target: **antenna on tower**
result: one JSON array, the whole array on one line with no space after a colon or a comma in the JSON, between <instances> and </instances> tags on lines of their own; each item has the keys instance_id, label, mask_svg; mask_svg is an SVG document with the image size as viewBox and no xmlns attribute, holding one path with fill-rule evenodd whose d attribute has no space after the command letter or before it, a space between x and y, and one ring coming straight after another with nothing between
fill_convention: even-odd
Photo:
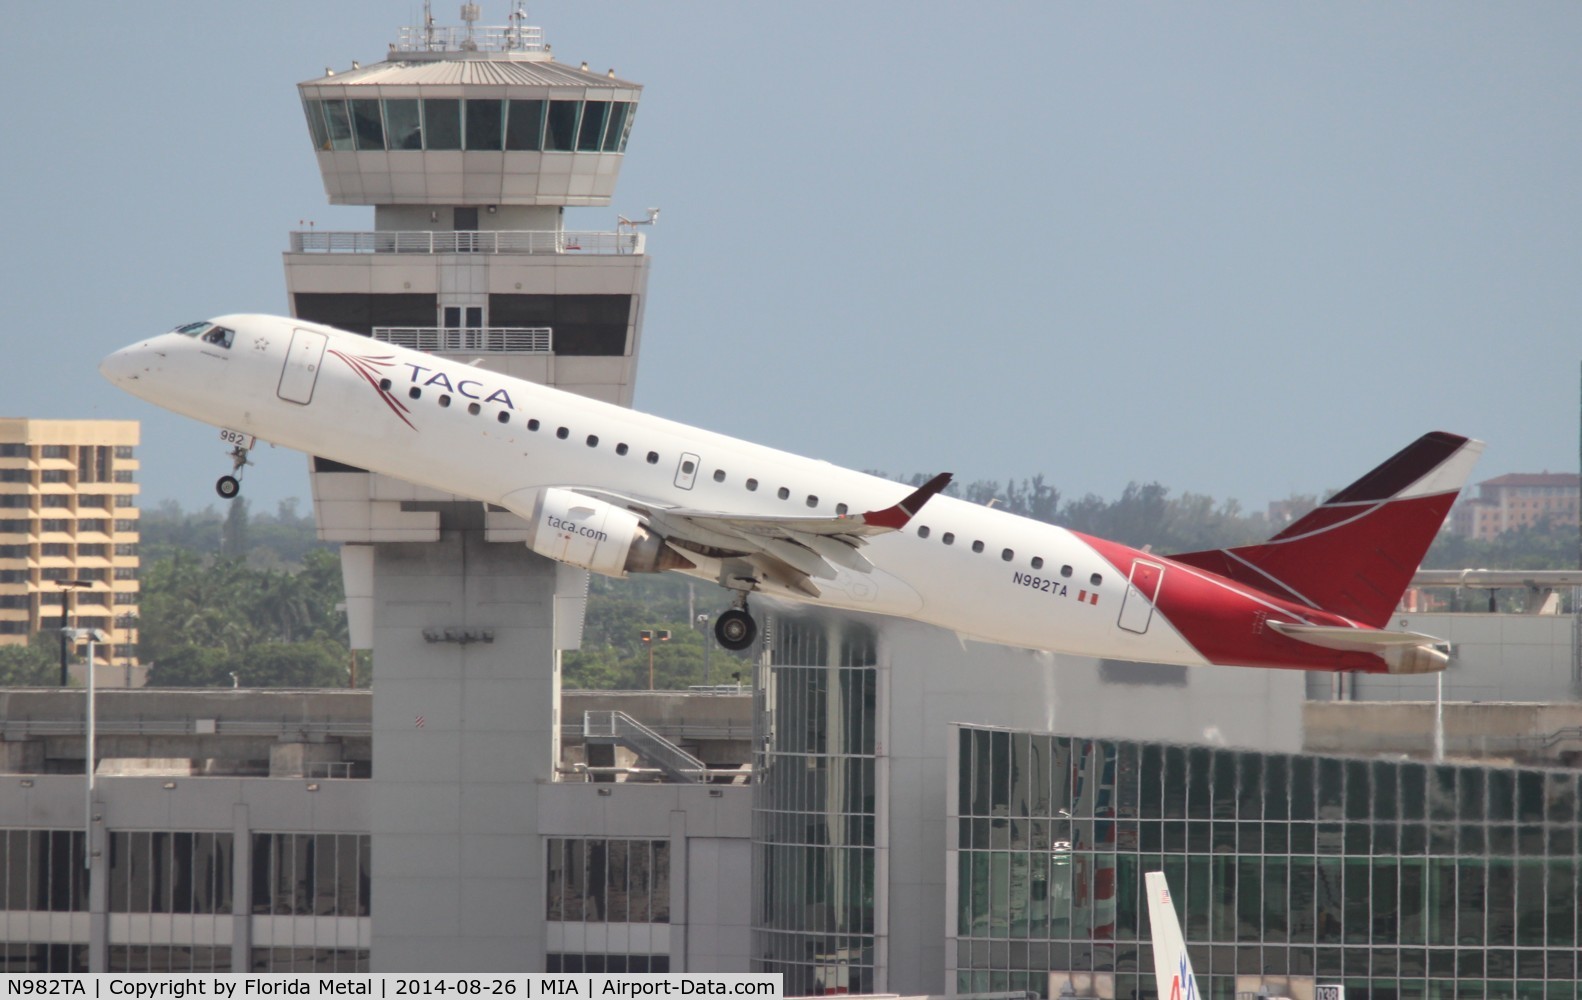
<instances>
[{"instance_id":1,"label":"antenna on tower","mask_svg":"<svg viewBox=\"0 0 1582 1000\"><path fill-rule=\"evenodd\" d=\"M462 3L460 16L466 27L466 37L461 46L464 51L477 51L478 47L474 37L474 26L481 16L480 6L475 3Z\"/></svg>"},{"instance_id":2,"label":"antenna on tower","mask_svg":"<svg viewBox=\"0 0 1582 1000\"><path fill-rule=\"evenodd\" d=\"M435 22L431 8L431 0L424 0L423 9L424 47L425 51L434 51L434 30Z\"/></svg>"},{"instance_id":3,"label":"antenna on tower","mask_svg":"<svg viewBox=\"0 0 1582 1000\"><path fill-rule=\"evenodd\" d=\"M505 45L508 50L524 47L523 30L526 23L527 13L525 7L525 0L517 0L513 10L507 17L510 24Z\"/></svg>"}]
</instances>

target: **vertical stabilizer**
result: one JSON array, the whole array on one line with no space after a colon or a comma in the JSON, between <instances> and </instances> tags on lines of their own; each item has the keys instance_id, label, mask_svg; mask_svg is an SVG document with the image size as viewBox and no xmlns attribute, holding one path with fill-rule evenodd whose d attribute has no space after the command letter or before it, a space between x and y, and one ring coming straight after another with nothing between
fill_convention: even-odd
<instances>
[{"instance_id":1,"label":"vertical stabilizer","mask_svg":"<svg viewBox=\"0 0 1582 1000\"><path fill-rule=\"evenodd\" d=\"M1165 876L1163 872L1149 872L1144 874L1151 928L1157 992L1159 1000L1200 1000L1201 995L1198 991L1180 927Z\"/></svg>"}]
</instances>

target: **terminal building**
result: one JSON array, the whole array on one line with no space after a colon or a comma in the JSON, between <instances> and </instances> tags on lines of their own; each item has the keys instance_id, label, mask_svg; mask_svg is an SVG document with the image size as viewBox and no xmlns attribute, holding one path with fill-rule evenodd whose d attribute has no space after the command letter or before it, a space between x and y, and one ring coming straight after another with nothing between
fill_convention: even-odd
<instances>
[{"instance_id":1,"label":"terminal building","mask_svg":"<svg viewBox=\"0 0 1582 1000\"><path fill-rule=\"evenodd\" d=\"M0 693L0 971L763 971L784 973L786 995L1024 990L1046 996L1151 997L1139 872L1162 865L1184 903L1186 936L1210 996L1269 989L1306 1000L1319 982L1346 982L1351 996L1575 996L1577 840L1577 670L1570 618L1477 614L1401 624L1428 632L1453 623L1465 636L1446 683L1442 763L1434 763L1434 677L1390 681L1389 698L1365 703L1372 677L1345 684L1296 672L1107 662L975 644L921 624L754 603L765 615L760 656L744 693L563 693L559 653L578 644L587 577L529 553L521 523L484 505L311 459L319 533L342 544L353 645L374 650L379 675L372 692L105 692L90 789L81 692ZM331 201L374 208L372 231L292 233L284 262L293 313L627 404L636 372L649 259L640 219L601 233L566 228L563 209L607 207L637 114L639 85L555 61L535 28L511 26L408 30L384 61L300 84L309 137ZM1546 704L1547 714L1481 712L1505 689Z\"/></svg>"}]
</instances>

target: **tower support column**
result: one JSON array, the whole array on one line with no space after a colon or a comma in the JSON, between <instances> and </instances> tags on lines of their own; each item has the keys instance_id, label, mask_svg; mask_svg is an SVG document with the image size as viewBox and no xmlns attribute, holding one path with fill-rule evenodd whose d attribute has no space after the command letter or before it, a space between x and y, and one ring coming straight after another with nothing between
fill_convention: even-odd
<instances>
[{"instance_id":1,"label":"tower support column","mask_svg":"<svg viewBox=\"0 0 1582 1000\"><path fill-rule=\"evenodd\" d=\"M556 566L516 545L485 542L481 505L443 504L439 541L375 544L373 738L375 750L371 819L373 879L379 890L372 895L373 972L488 972L540 967L543 960L543 848L537 832L537 783L554 772L553 748L558 745L559 660L553 633Z\"/></svg>"}]
</instances>

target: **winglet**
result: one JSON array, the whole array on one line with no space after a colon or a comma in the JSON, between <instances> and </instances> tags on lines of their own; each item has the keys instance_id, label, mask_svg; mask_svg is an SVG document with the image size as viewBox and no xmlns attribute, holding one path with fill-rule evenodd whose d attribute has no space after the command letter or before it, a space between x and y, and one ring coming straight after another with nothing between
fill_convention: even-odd
<instances>
[{"instance_id":1,"label":"winglet","mask_svg":"<svg viewBox=\"0 0 1582 1000\"><path fill-rule=\"evenodd\" d=\"M866 525L897 530L904 527L918 512L928 500L946 488L953 478L951 473L940 473L895 505L882 510L865 512L858 517Z\"/></svg>"}]
</instances>

